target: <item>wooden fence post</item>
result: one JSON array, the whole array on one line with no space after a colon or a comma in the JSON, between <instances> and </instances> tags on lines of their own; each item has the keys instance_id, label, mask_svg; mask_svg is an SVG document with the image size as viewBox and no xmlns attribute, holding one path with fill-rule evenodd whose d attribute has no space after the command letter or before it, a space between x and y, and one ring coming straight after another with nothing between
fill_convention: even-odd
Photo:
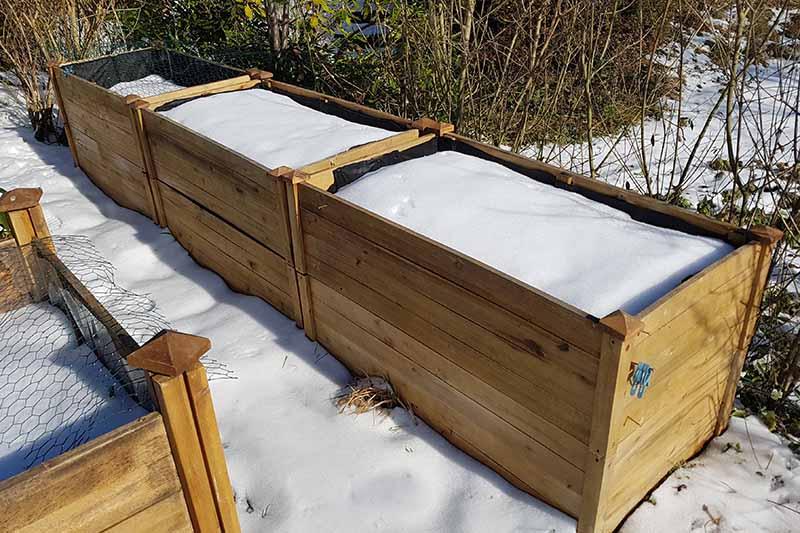
<instances>
[{"instance_id":1,"label":"wooden fence post","mask_svg":"<svg viewBox=\"0 0 800 533\"><path fill-rule=\"evenodd\" d=\"M141 109L147 106L146 102L137 95L128 95L125 100L129 110L133 132L137 139L137 145L143 167L143 175L147 192L147 199L151 209L151 219L161 227L166 227L166 217L164 213L164 207L157 181L157 175L142 121Z\"/></svg>"},{"instance_id":2,"label":"wooden fence post","mask_svg":"<svg viewBox=\"0 0 800 533\"><path fill-rule=\"evenodd\" d=\"M59 87L56 71L60 69L60 65L55 61L51 61L48 65L49 78L53 88L59 108L60 114L64 125L65 133L67 137L68 143L75 167L79 167L79 163L76 146L73 135Z\"/></svg>"},{"instance_id":3,"label":"wooden fence post","mask_svg":"<svg viewBox=\"0 0 800 533\"><path fill-rule=\"evenodd\" d=\"M149 371L159 410L162 415L194 528L199 532L216 531L239 532L240 528L234 500L205 370L198 359L210 349L210 341L206 338L165 330L128 357L128 364Z\"/></svg>"}]
</instances>

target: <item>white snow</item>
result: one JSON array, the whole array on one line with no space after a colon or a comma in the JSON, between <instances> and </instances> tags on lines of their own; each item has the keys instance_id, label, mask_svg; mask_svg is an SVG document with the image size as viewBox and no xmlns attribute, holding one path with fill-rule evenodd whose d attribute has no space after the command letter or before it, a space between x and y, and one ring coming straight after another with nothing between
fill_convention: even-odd
<instances>
[{"instance_id":1,"label":"white snow","mask_svg":"<svg viewBox=\"0 0 800 533\"><path fill-rule=\"evenodd\" d=\"M58 308L45 302L26 306L0 315L0 480L5 479L58 454L74 445L83 443L144 415L146 411L129 398L110 373L86 344L79 344L68 319Z\"/></svg>"},{"instance_id":2,"label":"white snow","mask_svg":"<svg viewBox=\"0 0 800 533\"><path fill-rule=\"evenodd\" d=\"M499 164L452 151L446 151L388 166L367 174L339 191L339 196L479 260L597 317L602 317L618 309L635 314L695 273L732 251L731 246L719 240L691 235L638 222L625 213L576 194L534 181Z\"/></svg>"},{"instance_id":3,"label":"white snow","mask_svg":"<svg viewBox=\"0 0 800 533\"><path fill-rule=\"evenodd\" d=\"M229 365L239 378L210 383L244 531L324 531L575 532L575 521L510 485L496 474L464 454L400 408L386 417L339 415L333 399L351 378L344 367L317 345L309 342L293 323L260 300L231 292L218 276L198 266L172 238L145 217L117 206L73 166L67 148L38 144L25 125L25 108L8 102L13 98L0 90L0 188L43 186L43 206L53 233L87 235L118 269L117 282L135 292L149 293L176 329L212 338L212 354ZM695 461L707 464L706 475L720 482L693 485L693 499L658 497L656 508L645 502L624 525L626 533L648 533L657 527L667 531L689 531L703 501L716 513L714 502L729 498L726 483L736 486L730 477L740 476L744 488L764 481L732 453L720 454L713 446ZM753 492L748 504L761 510L760 523L746 531L787 533L799 515L764 499L763 492ZM787 472L798 472L787 451L770 436L770 443L779 451L772 462L783 461ZM800 510L800 493L788 482L783 505ZM735 419L731 429L720 440L741 440ZM679 484L675 473L663 483L662 491Z\"/></svg>"},{"instance_id":4,"label":"white snow","mask_svg":"<svg viewBox=\"0 0 800 533\"><path fill-rule=\"evenodd\" d=\"M152 74L145 77L130 81L125 82L121 82L112 86L109 90L123 96L136 95L145 98L185 88L179 85L156 74Z\"/></svg>"},{"instance_id":5,"label":"white snow","mask_svg":"<svg viewBox=\"0 0 800 533\"><path fill-rule=\"evenodd\" d=\"M285 166L296 168L330 157L356 146L390 137L397 132L359 124L303 106L286 96L262 89L252 89L225 93L195 99L164 112L166 116L270 168Z\"/></svg>"}]
</instances>

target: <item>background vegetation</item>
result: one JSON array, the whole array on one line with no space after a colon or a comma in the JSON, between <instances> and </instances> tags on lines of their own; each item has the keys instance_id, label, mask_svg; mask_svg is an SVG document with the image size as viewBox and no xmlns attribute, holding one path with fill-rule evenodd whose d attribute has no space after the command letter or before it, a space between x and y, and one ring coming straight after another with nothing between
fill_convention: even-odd
<instances>
[{"instance_id":1,"label":"background vegetation","mask_svg":"<svg viewBox=\"0 0 800 533\"><path fill-rule=\"evenodd\" d=\"M31 122L40 140L58 140L52 93L45 73L47 61L74 59L157 43L241 67L258 67L273 71L278 78L410 117L429 116L454 123L460 132L595 176L737 224L771 223L788 234L779 248L756 339L747 364L740 397L748 407L786 435L799 437L800 336L798 326L797 258L800 211L800 143L800 68L800 15L795 0L370 0L0 0L0 67L15 74L24 93ZM691 55L699 52L711 60L709 79L715 87L711 104L690 119L684 108ZM711 172L720 185L702 197L690 194Z\"/></svg>"}]
</instances>

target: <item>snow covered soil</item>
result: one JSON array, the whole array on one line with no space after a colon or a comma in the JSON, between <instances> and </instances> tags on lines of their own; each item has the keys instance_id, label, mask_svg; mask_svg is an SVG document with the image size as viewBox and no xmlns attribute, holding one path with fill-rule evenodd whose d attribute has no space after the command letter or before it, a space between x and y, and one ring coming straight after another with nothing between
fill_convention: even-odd
<instances>
[{"instance_id":1,"label":"snow covered soil","mask_svg":"<svg viewBox=\"0 0 800 533\"><path fill-rule=\"evenodd\" d=\"M87 345L79 344L69 321L62 311L46 302L26 306L0 315L0 480L8 478L60 453L145 415L145 411L126 395L115 379Z\"/></svg>"},{"instance_id":2,"label":"snow covered soil","mask_svg":"<svg viewBox=\"0 0 800 533\"><path fill-rule=\"evenodd\" d=\"M109 90L123 96L133 95L137 95L144 98L166 93L185 88L156 74L155 74L142 78L126 82L121 82L110 87Z\"/></svg>"},{"instance_id":3,"label":"snow covered soil","mask_svg":"<svg viewBox=\"0 0 800 533\"><path fill-rule=\"evenodd\" d=\"M679 284L683 280L731 252L734 248L719 240L695 236L638 222L625 213L573 193L534 181L499 164L452 151L446 151L382 168L366 175L340 190L337 195L477 259L595 316L602 317L618 309L635 314Z\"/></svg>"},{"instance_id":4,"label":"snow covered soil","mask_svg":"<svg viewBox=\"0 0 800 533\"><path fill-rule=\"evenodd\" d=\"M0 92L0 187L42 186L45 213L53 233L87 234L118 269L118 283L138 293L149 293L177 329L212 338L214 356L228 364L240 379L213 381L211 387L244 531L328 531L575 532L575 521L516 489L398 408L384 418L367 414L357 417L339 414L332 399L351 378L344 368L322 349L309 341L290 321L258 299L232 293L218 276L196 265L171 236L144 217L115 205L72 165L68 149L38 144L25 126L24 108L8 103L12 98ZM625 531L647 533L660 526L669 531L688 531L705 501L716 514L713 501L726 501L730 492L723 482L745 491L763 480L734 455L713 446L696 460L707 465L705 472L721 483L698 483L675 498L658 498L655 509L645 502L629 520ZM753 531L785 533L798 514L764 500L763 493L756 493L749 502L762 510L761 523ZM800 509L798 490L787 490L786 507ZM679 484L675 474L665 481L662 490ZM784 458L789 452L765 435ZM786 459L786 474L800 472ZM720 440L742 440L728 431ZM662 512L650 521L640 513Z\"/></svg>"},{"instance_id":5,"label":"snow covered soil","mask_svg":"<svg viewBox=\"0 0 800 533\"><path fill-rule=\"evenodd\" d=\"M378 128L355 123L306 107L285 96L264 89L251 89L244 91L236 91L195 99L164 112L166 116L270 168L285 166L296 168L330 157L356 146L390 137L396 133Z\"/></svg>"}]
</instances>

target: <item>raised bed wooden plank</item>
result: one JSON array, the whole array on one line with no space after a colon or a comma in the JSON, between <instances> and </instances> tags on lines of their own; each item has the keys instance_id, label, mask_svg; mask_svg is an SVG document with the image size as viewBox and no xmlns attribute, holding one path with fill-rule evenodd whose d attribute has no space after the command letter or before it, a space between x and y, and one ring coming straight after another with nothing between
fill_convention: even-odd
<instances>
[{"instance_id":1,"label":"raised bed wooden plank","mask_svg":"<svg viewBox=\"0 0 800 533\"><path fill-rule=\"evenodd\" d=\"M593 388L592 364L588 369L575 369L554 359L561 356L566 360L571 354L560 352L555 344L548 352L540 349L534 353L508 341L474 320L474 316L490 316L493 309L490 303L441 278L394 257L387 252L366 242L361 242L359 237L343 229L326 233L319 231L320 225L306 223L311 217L304 212L303 227L309 231L304 238L308 260L312 258L329 264L344 274L377 292L411 313L434 325L440 330L481 353L488 359L525 379L532 389L546 391L545 396L550 399L559 398L559 403L553 406L553 412L563 424L561 417L574 413L579 427L587 426ZM514 326L503 322L502 313L492 324L496 330L510 331ZM586 357L593 364L596 372L596 360Z\"/></svg>"},{"instance_id":2,"label":"raised bed wooden plank","mask_svg":"<svg viewBox=\"0 0 800 533\"><path fill-rule=\"evenodd\" d=\"M582 470L587 451L586 445L570 435L558 426L549 422L527 406L514 400L508 389L513 387L513 380L503 380L503 373L489 361L477 372L468 364L439 353L385 320L311 276L310 280L312 305L316 306L318 302L346 317L360 327L424 368L521 431L556 455ZM449 342L445 334L441 331L442 341ZM459 349L459 342L453 339L454 348Z\"/></svg>"},{"instance_id":3,"label":"raised bed wooden plank","mask_svg":"<svg viewBox=\"0 0 800 533\"><path fill-rule=\"evenodd\" d=\"M121 128L131 127L124 96L118 95L95 84L73 75L65 75L61 69L56 69L61 96L65 103L69 114L70 102L75 102L92 111L99 116Z\"/></svg>"},{"instance_id":4,"label":"raised bed wooden plank","mask_svg":"<svg viewBox=\"0 0 800 533\"><path fill-rule=\"evenodd\" d=\"M155 413L146 416L0 483L0 504L3 528L9 531L22 532L57 531L61 532L102 531L151 506L181 489L161 416Z\"/></svg>"},{"instance_id":5,"label":"raised bed wooden plank","mask_svg":"<svg viewBox=\"0 0 800 533\"><path fill-rule=\"evenodd\" d=\"M316 324L320 342L334 353L342 354L343 360L351 369L375 375L385 374L396 388L418 415L447 437L452 430L456 430L493 460L515 474L523 481L537 487L538 492L566 512L576 513L580 502L580 488L582 484L582 472L564 461L557 476L552 475L546 458L537 454L537 448L531 439L455 389L334 311L323 306L316 313Z\"/></svg>"},{"instance_id":6,"label":"raised bed wooden plank","mask_svg":"<svg viewBox=\"0 0 800 533\"><path fill-rule=\"evenodd\" d=\"M139 533L145 531L149 533L190 533L194 531L188 513L183 493L177 492L166 497L148 508L144 509L109 528L105 531L112 533Z\"/></svg>"},{"instance_id":7,"label":"raised bed wooden plank","mask_svg":"<svg viewBox=\"0 0 800 533\"><path fill-rule=\"evenodd\" d=\"M409 130L397 134L387 138L353 147L346 151L341 153L304 166L300 170L305 173L312 174L320 171L333 169L368 159L394 151L403 149L418 140L419 136L419 130Z\"/></svg>"},{"instance_id":8,"label":"raised bed wooden plank","mask_svg":"<svg viewBox=\"0 0 800 533\"><path fill-rule=\"evenodd\" d=\"M168 206L170 216L174 225L193 230L202 234L205 239L217 245L220 251L230 256L255 273L268 280L286 292L289 285L285 259L281 257L236 229L217 216L191 201L180 193L168 187L163 187L165 206Z\"/></svg>"},{"instance_id":9,"label":"raised bed wooden plank","mask_svg":"<svg viewBox=\"0 0 800 533\"><path fill-rule=\"evenodd\" d=\"M151 197L146 189L146 181L141 169L133 165L125 159L115 154L106 152L102 145L84 134L79 130L74 130L73 134L82 169L87 173L94 183L116 202L124 207L135 210L148 216L152 213ZM135 179L137 171L140 176L140 180Z\"/></svg>"},{"instance_id":10,"label":"raised bed wooden plank","mask_svg":"<svg viewBox=\"0 0 800 533\"><path fill-rule=\"evenodd\" d=\"M176 207L170 204L165 211L168 225L172 234L197 262L220 275L233 290L242 293L258 296L287 316L297 320L294 297L275 284L276 280L269 280L257 274L248 266L240 262L242 258L229 256L220 250L218 237L214 233L200 227L183 224L180 216L174 216ZM170 191L168 186L161 184L161 193L167 205Z\"/></svg>"},{"instance_id":11,"label":"raised bed wooden plank","mask_svg":"<svg viewBox=\"0 0 800 533\"><path fill-rule=\"evenodd\" d=\"M110 151L118 154L143 169L141 157L136 145L136 136L130 127L123 129L113 123L103 119L81 105L74 103L69 110L69 117L72 130L79 130L88 136L104 145Z\"/></svg>"},{"instance_id":12,"label":"raised bed wooden plank","mask_svg":"<svg viewBox=\"0 0 800 533\"><path fill-rule=\"evenodd\" d=\"M515 369L510 369L489 358L465 341L452 336L413 312L382 296L379 291L373 290L315 258L311 258L310 274L350 299L418 340L485 381L491 382L495 387L503 389L504 393L560 428L573 439L585 443L588 439L588 416L559 401L563 394L555 393L542 379L538 385L524 379Z\"/></svg>"},{"instance_id":13,"label":"raised bed wooden plank","mask_svg":"<svg viewBox=\"0 0 800 533\"><path fill-rule=\"evenodd\" d=\"M753 272L757 270L759 255L759 245L750 243L739 248L686 281L662 297L636 316L645 323L643 335L639 342L643 342L647 336L652 334L686 310L699 300L703 299L705 295L722 284L746 271Z\"/></svg>"},{"instance_id":14,"label":"raised bed wooden plank","mask_svg":"<svg viewBox=\"0 0 800 533\"><path fill-rule=\"evenodd\" d=\"M591 317L481 263L333 195L301 183L298 187L300 207L351 231L372 242L447 279L541 327L556 336L590 354L599 354L601 328Z\"/></svg>"}]
</instances>

